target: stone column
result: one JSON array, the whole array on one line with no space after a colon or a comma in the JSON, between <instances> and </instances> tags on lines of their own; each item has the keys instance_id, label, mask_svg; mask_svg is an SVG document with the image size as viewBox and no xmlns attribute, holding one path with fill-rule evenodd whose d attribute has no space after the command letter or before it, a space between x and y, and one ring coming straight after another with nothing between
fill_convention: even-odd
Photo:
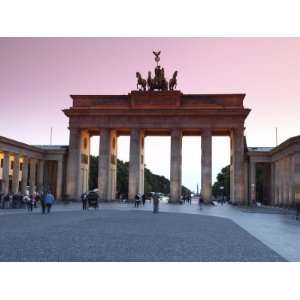
<instances>
[{"instance_id":1,"label":"stone column","mask_svg":"<svg viewBox=\"0 0 300 300\"><path fill-rule=\"evenodd\" d=\"M284 206L287 206L288 204L288 157L284 157L283 162L283 168L284 172L283 179L283 194Z\"/></svg>"},{"instance_id":2,"label":"stone column","mask_svg":"<svg viewBox=\"0 0 300 300\"><path fill-rule=\"evenodd\" d=\"M170 203L180 203L181 201L181 195L182 173L182 130L178 129L173 129L171 132L171 152L170 175Z\"/></svg>"},{"instance_id":3,"label":"stone column","mask_svg":"<svg viewBox=\"0 0 300 300\"><path fill-rule=\"evenodd\" d=\"M6 195L9 191L9 173L10 165L9 156L9 152L4 152L3 167L3 171L2 175L3 181L2 187L3 185L3 191Z\"/></svg>"},{"instance_id":4,"label":"stone column","mask_svg":"<svg viewBox=\"0 0 300 300\"><path fill-rule=\"evenodd\" d=\"M17 193L19 190L19 185L20 167L20 154L16 154L18 153L14 154L13 174L12 177L12 193Z\"/></svg>"},{"instance_id":5,"label":"stone column","mask_svg":"<svg viewBox=\"0 0 300 300\"><path fill-rule=\"evenodd\" d=\"M128 197L130 201L133 201L136 194L139 193L144 194L144 131L139 129L133 128L135 129L131 129L130 136L130 150L129 173L129 185L128 190L129 192Z\"/></svg>"},{"instance_id":6,"label":"stone column","mask_svg":"<svg viewBox=\"0 0 300 300\"><path fill-rule=\"evenodd\" d=\"M40 160L38 161L37 178L37 185L38 191L39 193L43 192L44 188L44 166L45 162L44 160Z\"/></svg>"},{"instance_id":7,"label":"stone column","mask_svg":"<svg viewBox=\"0 0 300 300\"><path fill-rule=\"evenodd\" d=\"M276 161L276 180L275 178L276 184L276 205L278 206L280 203L280 175L281 177L280 168L280 161L278 161L280 160Z\"/></svg>"},{"instance_id":8,"label":"stone column","mask_svg":"<svg viewBox=\"0 0 300 300\"><path fill-rule=\"evenodd\" d=\"M206 202L210 202L211 200L212 182L212 135L211 130L206 129L202 131L201 140L201 153L202 151L201 158L201 192L203 199Z\"/></svg>"},{"instance_id":9,"label":"stone column","mask_svg":"<svg viewBox=\"0 0 300 300\"><path fill-rule=\"evenodd\" d=\"M284 175L285 177L284 172L284 161L283 157L280 161L280 179L279 177L280 181L280 205L282 206L284 203Z\"/></svg>"},{"instance_id":10,"label":"stone column","mask_svg":"<svg viewBox=\"0 0 300 300\"><path fill-rule=\"evenodd\" d=\"M32 158L30 160L30 168L29 181L30 189L30 193L34 193L36 190L36 160Z\"/></svg>"},{"instance_id":11,"label":"stone column","mask_svg":"<svg viewBox=\"0 0 300 300\"><path fill-rule=\"evenodd\" d=\"M270 189L271 205L274 205L275 203L276 191L275 174L275 163L273 162L270 163L271 169L271 185Z\"/></svg>"},{"instance_id":12,"label":"stone column","mask_svg":"<svg viewBox=\"0 0 300 300\"><path fill-rule=\"evenodd\" d=\"M294 191L294 202L298 204L300 203L300 152L298 152L294 154Z\"/></svg>"},{"instance_id":13,"label":"stone column","mask_svg":"<svg viewBox=\"0 0 300 300\"><path fill-rule=\"evenodd\" d=\"M280 167L280 161L278 161L280 160L276 161L276 178L277 194L277 200L276 205L279 205L280 203L281 196L280 181L281 172Z\"/></svg>"},{"instance_id":14,"label":"stone column","mask_svg":"<svg viewBox=\"0 0 300 300\"><path fill-rule=\"evenodd\" d=\"M108 184L108 193L106 199L110 201L116 199L117 183L117 134L116 130L110 130L109 151L110 155L108 165L109 163Z\"/></svg>"},{"instance_id":15,"label":"stone column","mask_svg":"<svg viewBox=\"0 0 300 300\"><path fill-rule=\"evenodd\" d=\"M107 194L108 180L109 158L109 129L105 128L104 128L100 130L100 139L99 150L98 171L98 184L99 196L101 200L106 200Z\"/></svg>"},{"instance_id":16,"label":"stone column","mask_svg":"<svg viewBox=\"0 0 300 300\"><path fill-rule=\"evenodd\" d=\"M70 198L77 198L77 200L80 196L78 192L80 188L80 169L81 151L80 130L77 128L70 128L69 144L68 157L67 168L66 189L67 193Z\"/></svg>"},{"instance_id":17,"label":"stone column","mask_svg":"<svg viewBox=\"0 0 300 300\"><path fill-rule=\"evenodd\" d=\"M249 185L250 193L250 205L254 204L256 200L256 163L250 159L250 187Z\"/></svg>"},{"instance_id":18,"label":"stone column","mask_svg":"<svg viewBox=\"0 0 300 300\"><path fill-rule=\"evenodd\" d=\"M284 202L284 170L283 159L280 159L279 162L279 175L279 205L282 206Z\"/></svg>"},{"instance_id":19,"label":"stone column","mask_svg":"<svg viewBox=\"0 0 300 300\"><path fill-rule=\"evenodd\" d=\"M21 184L21 190L22 194L25 194L26 193L26 189L28 180L28 164L29 162L28 157L23 157L22 175Z\"/></svg>"},{"instance_id":20,"label":"stone column","mask_svg":"<svg viewBox=\"0 0 300 300\"><path fill-rule=\"evenodd\" d=\"M56 185L56 199L60 200L62 195L62 188L63 170L63 166L62 161L61 159L57 161L57 168Z\"/></svg>"},{"instance_id":21,"label":"stone column","mask_svg":"<svg viewBox=\"0 0 300 300\"><path fill-rule=\"evenodd\" d=\"M286 199L287 201L286 196L286 158L283 158L282 161L282 174L283 172L282 181L282 187L283 195L282 197L283 203L282 203L285 207L286 203Z\"/></svg>"},{"instance_id":22,"label":"stone column","mask_svg":"<svg viewBox=\"0 0 300 300\"><path fill-rule=\"evenodd\" d=\"M289 167L289 192L290 196L289 197L290 205L293 205L294 201L293 185L294 173L294 168L293 170L294 163L293 159L294 159L292 155L290 156Z\"/></svg>"},{"instance_id":23,"label":"stone column","mask_svg":"<svg viewBox=\"0 0 300 300\"><path fill-rule=\"evenodd\" d=\"M107 128L100 129L99 162L98 167L98 186L100 199L105 201L110 200L114 200L116 197L116 184L117 162L117 137L116 130L112 130Z\"/></svg>"},{"instance_id":24,"label":"stone column","mask_svg":"<svg viewBox=\"0 0 300 300\"><path fill-rule=\"evenodd\" d=\"M273 204L276 205L278 201L278 196L277 181L277 174L278 170L277 163L278 162L274 161L272 163L274 166L274 185L273 187L274 191L274 195Z\"/></svg>"},{"instance_id":25,"label":"stone column","mask_svg":"<svg viewBox=\"0 0 300 300\"><path fill-rule=\"evenodd\" d=\"M249 184L249 163L246 159L244 162L244 187L245 185L244 192L244 196L245 202L247 199L247 203L248 205L250 204L250 200L249 189L250 191Z\"/></svg>"},{"instance_id":26,"label":"stone column","mask_svg":"<svg viewBox=\"0 0 300 300\"><path fill-rule=\"evenodd\" d=\"M243 204L246 202L244 198L244 182L243 178L244 170L244 128L240 127L232 130L231 137L231 166L230 183L231 187L230 194L230 202L237 204Z\"/></svg>"}]
</instances>

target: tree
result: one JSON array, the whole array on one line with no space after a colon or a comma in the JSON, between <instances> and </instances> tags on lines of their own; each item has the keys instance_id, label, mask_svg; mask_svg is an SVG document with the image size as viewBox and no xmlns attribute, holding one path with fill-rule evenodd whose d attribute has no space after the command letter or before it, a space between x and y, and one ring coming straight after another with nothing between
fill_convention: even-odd
<instances>
[{"instance_id":1,"label":"tree","mask_svg":"<svg viewBox=\"0 0 300 300\"><path fill-rule=\"evenodd\" d=\"M230 197L230 165L224 167L221 171L217 176L216 181L213 185L212 189L212 193L214 197L222 196L224 191L224 194L224 195L228 200ZM220 188L221 186L225 187L223 192Z\"/></svg>"},{"instance_id":2,"label":"tree","mask_svg":"<svg viewBox=\"0 0 300 300\"><path fill-rule=\"evenodd\" d=\"M169 194L170 190L170 181L166 177L154 174L147 168L145 168L144 173L144 189L145 193L148 192L160 192L164 194ZM128 194L128 179L129 163L118 159L117 162L117 189L118 193L124 194ZM98 178L98 156L94 156L90 155L90 173L89 189L93 189L97 188L98 184L97 182ZM191 191L187 188L182 185L182 193L187 193Z\"/></svg>"}]
</instances>

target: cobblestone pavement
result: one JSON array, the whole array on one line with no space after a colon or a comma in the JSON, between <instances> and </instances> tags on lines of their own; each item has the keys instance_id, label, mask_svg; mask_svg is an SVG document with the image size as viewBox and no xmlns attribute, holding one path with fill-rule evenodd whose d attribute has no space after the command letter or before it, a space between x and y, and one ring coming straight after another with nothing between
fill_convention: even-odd
<instances>
[{"instance_id":1,"label":"cobblestone pavement","mask_svg":"<svg viewBox=\"0 0 300 300\"><path fill-rule=\"evenodd\" d=\"M151 213L152 206L148 204L144 207L135 210L132 204L103 204L99 210L80 211L80 204L56 205L50 215L42 215L38 209L33 213L28 213L24 210L10 210L0 211L0 261L283 261L287 258L278 252L273 250L253 232L265 232L265 228L251 232L247 227L259 227L260 214L251 213L245 213L231 206L217 207L205 207L200 212L196 204L188 205L168 205L163 203L160 207L161 213L156 215ZM267 215L269 222L277 223L277 219L270 219L273 215ZM291 223L288 226L300 229L296 224ZM221 219L218 214L227 217Z\"/></svg>"}]
</instances>

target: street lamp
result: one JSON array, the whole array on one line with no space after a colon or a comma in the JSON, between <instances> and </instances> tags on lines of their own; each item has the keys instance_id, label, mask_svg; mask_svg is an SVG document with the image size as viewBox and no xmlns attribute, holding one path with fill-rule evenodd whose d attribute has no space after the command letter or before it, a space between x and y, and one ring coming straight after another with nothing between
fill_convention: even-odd
<instances>
[{"instance_id":1,"label":"street lamp","mask_svg":"<svg viewBox=\"0 0 300 300\"><path fill-rule=\"evenodd\" d=\"M224 202L224 186L220 186L220 190L222 191L222 199L221 203L223 206Z\"/></svg>"}]
</instances>

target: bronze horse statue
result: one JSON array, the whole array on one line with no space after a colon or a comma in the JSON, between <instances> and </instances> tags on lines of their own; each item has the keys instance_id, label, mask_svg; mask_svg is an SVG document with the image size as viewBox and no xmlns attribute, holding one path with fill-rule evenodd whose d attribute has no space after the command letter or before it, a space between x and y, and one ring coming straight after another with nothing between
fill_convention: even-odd
<instances>
[{"instance_id":1,"label":"bronze horse statue","mask_svg":"<svg viewBox=\"0 0 300 300\"><path fill-rule=\"evenodd\" d=\"M155 69L155 75L153 79L151 76L151 72L148 72L148 76L147 81L148 89L151 91L157 90L164 91L168 89L168 83L164 75L164 71L163 67L161 70L160 66L157 66Z\"/></svg>"},{"instance_id":2,"label":"bronze horse statue","mask_svg":"<svg viewBox=\"0 0 300 300\"><path fill-rule=\"evenodd\" d=\"M147 81L143 78L142 77L140 73L138 72L136 72L137 82L137 88L138 90L146 91ZM142 88L140 89L139 89L139 85Z\"/></svg>"},{"instance_id":3,"label":"bronze horse statue","mask_svg":"<svg viewBox=\"0 0 300 300\"><path fill-rule=\"evenodd\" d=\"M172 78L169 80L169 90L174 90L177 86L177 77L178 71L175 71Z\"/></svg>"}]
</instances>

